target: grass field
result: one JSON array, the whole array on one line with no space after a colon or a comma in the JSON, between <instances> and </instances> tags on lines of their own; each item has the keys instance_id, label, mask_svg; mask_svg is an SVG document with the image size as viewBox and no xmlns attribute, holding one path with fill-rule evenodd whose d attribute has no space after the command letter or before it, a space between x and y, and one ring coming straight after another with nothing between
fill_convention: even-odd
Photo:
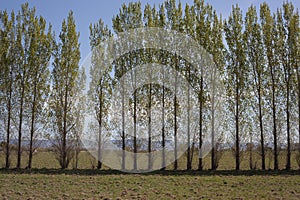
<instances>
[{"instance_id":1,"label":"grass field","mask_svg":"<svg viewBox=\"0 0 300 200\"><path fill-rule=\"evenodd\" d=\"M49 152L39 151L41 152L34 153L32 167L39 169L45 168L56 169L60 167L58 162L55 158L55 154L53 152ZM224 152L220 160L218 170L235 170L235 157L231 151L224 151ZM79 155L78 169L91 169L97 166L96 160L87 152L83 151ZM249 153L243 153L243 158L241 164L241 170L249 170ZM279 155L279 169L284 169L286 162L286 152L281 151ZM273 157L272 153L267 152L266 157L266 169L273 169ZM257 170L261 168L261 159L258 153L253 153L253 165L255 165ZM183 155L178 161L178 167L180 171L186 169L186 156ZM203 167L205 171L211 168L210 154L203 159ZM294 170L300 169L296 161L296 152L292 152L291 165ZM23 168L27 167L28 155L29 154L23 153L22 158L22 163L21 167ZM193 169L197 169L198 165L198 160L197 153L194 153L193 161L192 165ZM14 168L16 165L16 154L14 151L11 156L11 168ZM5 159L4 155L0 151L0 168L5 167ZM74 166L74 161L68 165L71 170ZM172 165L167 166L167 169L172 170L174 165L170 164Z\"/></svg>"},{"instance_id":2,"label":"grass field","mask_svg":"<svg viewBox=\"0 0 300 200\"><path fill-rule=\"evenodd\" d=\"M200 172L172 171L149 173L151 174L124 174L116 171L104 170L100 171L90 170L34 170L30 171L26 170L0 170L0 198L5 199L300 199L300 171L294 171L265 172L257 171L243 171L239 172L227 171L211 172L213 171Z\"/></svg>"},{"instance_id":3,"label":"grass field","mask_svg":"<svg viewBox=\"0 0 300 200\"><path fill-rule=\"evenodd\" d=\"M218 171L214 171L206 170L201 172L197 171L184 171L186 159L183 157L179 159L179 166L181 170L177 171L172 171L172 166L168 166L166 171L158 171L145 174L127 174L105 168L102 170L91 169L91 167L96 165L95 160L86 152L80 153L79 170L72 170L72 162L69 170L60 170L58 163L52 153L48 152L39 152L34 155L33 165L34 169L30 170L23 169L19 170L9 169L11 170L0 169L0 199L300 199L300 170L298 170L296 162L293 160L293 170L289 171L282 170L278 171L273 171L249 170L247 156L242 163L242 170L238 172L234 171L234 159L231 152L225 152L220 162L220 166ZM204 168L208 170L210 160L208 156L204 160ZM285 167L283 154L280 158L281 168ZM27 155L24 154L22 167L26 166ZM0 166L4 166L3 153L0 158ZM15 167L15 155L12 158L12 167ZM193 168L196 169L197 163L196 157L193 163Z\"/></svg>"}]
</instances>

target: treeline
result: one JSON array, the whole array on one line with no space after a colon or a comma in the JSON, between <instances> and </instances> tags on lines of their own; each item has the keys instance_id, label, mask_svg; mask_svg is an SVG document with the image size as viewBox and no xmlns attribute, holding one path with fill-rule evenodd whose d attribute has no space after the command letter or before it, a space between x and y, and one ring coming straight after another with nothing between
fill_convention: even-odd
<instances>
[{"instance_id":1,"label":"treeline","mask_svg":"<svg viewBox=\"0 0 300 200\"><path fill-rule=\"evenodd\" d=\"M84 76L79 70L80 53L78 39L80 34L76 31L76 27L72 12L70 12L67 20L63 20L61 31L57 40L51 27L42 16L36 16L35 8L30 8L28 3L21 6L21 10L16 14L12 11L10 14L6 11L1 11L1 36L0 34L1 44L0 96L1 98L1 133L2 149L5 153L5 167L10 168L10 161L11 149L15 146L17 153L17 163L16 168L21 168L22 151L28 151L28 168L31 168L33 153L37 147L40 138L50 138L56 141L53 145L62 168L66 168L71 155L69 150L70 146L67 142L69 137L75 138L78 127L77 122L80 118L79 110L81 106L76 106L77 91L81 89L83 80L80 82L77 77ZM28 147L24 147L23 141L29 141ZM11 143L17 139L17 143Z\"/></svg>"},{"instance_id":2,"label":"treeline","mask_svg":"<svg viewBox=\"0 0 300 200\"><path fill-rule=\"evenodd\" d=\"M224 20L213 7L200 0L195 0L193 4L184 6L174 0L167 0L164 4L156 6L147 5L143 8L140 2L122 5L119 12L112 20L114 30L109 30L102 20L90 26L90 46L93 51L100 43L114 34L124 32L134 28L155 27L174 30L188 35L196 41L209 53L221 73L221 77L226 89L226 100L223 106L225 111L223 130L221 135L212 135L211 168L216 171L226 143L230 146L236 160L236 170L240 170L240 166L245 150L243 144L247 144L250 154L249 168L254 169L253 150L258 148L261 159L261 169L266 169L266 149L271 147L273 151L274 169L279 169L279 153L283 148L286 155L286 170L291 168L292 151L298 143L296 159L300 167L300 70L299 63L300 37L299 14L291 2L284 2L281 8L272 14L269 6L265 3L261 4L259 10L254 6L249 7L244 16L238 5L233 6L230 16ZM96 73L98 69L92 65L91 74L87 75L79 67L80 54L78 40L79 36L72 13L63 21L61 31L58 38L42 16L36 16L35 10L24 4L18 13L1 11L0 38L1 42L0 51L0 99L1 103L0 132L4 142L2 148L5 154L6 168L10 168L11 142L12 138L17 138L17 168L20 168L22 151L29 151L28 168L31 168L34 149L38 146L35 142L37 137L50 138L54 141L54 149L62 169L67 168L72 159L78 160L80 149L80 136L83 130L83 113L86 108L80 102L84 100L83 92L85 85L86 76L91 77L90 95L93 99L93 104L90 108L94 109L98 123L97 140L100 145L105 133L101 128L107 125L107 112L110 106L112 89L112 77L110 73L99 80ZM121 78L127 71L140 64L154 62L173 66L190 82L197 82L200 115L198 132L187 132L189 146L186 153L188 170L192 169L192 162L195 146L201 147L206 133L207 104L206 85L201 78L193 81L191 65L181 57L164 51L146 49L127 54L115 61L112 70L115 79ZM135 123L139 123L136 117L145 111L147 117L143 119L146 124L151 125L151 106L158 103L162 109L162 119L166 125L162 128L160 137L164 148L168 139L176 139L178 114L180 110L180 101L163 86L148 84L134 93L132 97L132 106L130 112ZM124 128L118 138L122 143L122 149L138 152L138 141L133 136L133 146L130 150L125 141L130 139ZM152 152L151 129L149 129L148 152ZM199 156L198 169L203 170L203 161ZM24 140L30 141L28 147L24 148L22 144ZM122 116L126 111L123 105L120 111ZM122 161L122 168L126 168L124 155ZM101 158L101 148L99 144L98 157ZM174 170L178 167L177 159L174 163ZM102 167L102 161L98 161L98 168ZM149 156L149 169L152 160ZM161 159L163 169L165 160ZM138 169L135 161L133 168ZM135 128L134 136L138 133ZM163 74L169 72L162 70Z\"/></svg>"}]
</instances>

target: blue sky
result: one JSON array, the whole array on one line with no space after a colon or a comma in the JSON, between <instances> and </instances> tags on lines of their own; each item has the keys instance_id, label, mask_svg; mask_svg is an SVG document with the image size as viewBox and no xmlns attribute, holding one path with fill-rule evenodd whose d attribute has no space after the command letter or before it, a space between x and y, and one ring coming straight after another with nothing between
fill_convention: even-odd
<instances>
[{"instance_id":1,"label":"blue sky","mask_svg":"<svg viewBox=\"0 0 300 200\"><path fill-rule=\"evenodd\" d=\"M68 0L28 0L30 7L36 7L37 13L38 15L42 15L46 20L52 24L53 28L58 35L61 27L62 20L67 17L70 10L73 10L77 26L77 30L80 31L81 57L81 62L88 54L90 50L89 43L89 24L97 22L101 17L105 23L111 27L111 20L114 15L118 14L119 9L123 3L132 2L136 0L125 0L121 1L113 0L85 0L87 1L79 0L74 1ZM251 4L258 6L265 1L261 0L206 0L205 2L213 5L216 10L223 15L223 18L228 16L231 10L232 5L238 3L244 13ZM0 10L6 9L9 11L14 10L16 11L20 9L20 4L27 2L23 0L0 0ZM273 11L282 5L283 0L265 0L270 6ZM144 5L148 3L152 5L154 4L158 5L164 2L164 0L141 0L142 4ZM300 8L300 1L296 0L290 0L294 4L296 8ZM180 0L184 5L187 3L192 4L194 0Z\"/></svg>"}]
</instances>

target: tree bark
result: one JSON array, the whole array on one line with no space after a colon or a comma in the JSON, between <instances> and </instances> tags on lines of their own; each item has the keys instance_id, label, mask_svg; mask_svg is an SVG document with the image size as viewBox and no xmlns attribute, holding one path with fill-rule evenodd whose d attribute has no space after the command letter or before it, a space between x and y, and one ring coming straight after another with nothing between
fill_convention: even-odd
<instances>
[{"instance_id":1,"label":"tree bark","mask_svg":"<svg viewBox=\"0 0 300 200\"><path fill-rule=\"evenodd\" d=\"M98 160L97 169L101 169L102 167L101 157L102 139L102 116L103 102L102 97L103 99L103 89L101 85L100 87L100 104L99 117L98 121L99 125L98 142Z\"/></svg>"},{"instance_id":2,"label":"tree bark","mask_svg":"<svg viewBox=\"0 0 300 200\"><path fill-rule=\"evenodd\" d=\"M10 132L11 116L11 106L12 90L12 79L11 77L9 91L8 105L8 109L7 124L7 129L6 146L6 159L5 168L7 168L7 170L10 166L10 158L9 160L10 154Z\"/></svg>"},{"instance_id":3,"label":"tree bark","mask_svg":"<svg viewBox=\"0 0 300 200\"><path fill-rule=\"evenodd\" d=\"M21 84L21 90L20 105L19 122L18 139L18 151L17 160L17 164L16 168L19 169L21 166L21 155L22 151L21 147L22 148L21 144L22 140L22 131L23 115L23 110L24 98L25 90L24 79Z\"/></svg>"},{"instance_id":4,"label":"tree bark","mask_svg":"<svg viewBox=\"0 0 300 200\"><path fill-rule=\"evenodd\" d=\"M260 139L261 145L261 154L262 166L262 170L265 170L265 156L264 139L263 127L262 114L262 110L261 93L261 86L260 88L261 82L259 81L258 95L259 97L259 117L260 131L260 135L261 141Z\"/></svg>"},{"instance_id":5,"label":"tree bark","mask_svg":"<svg viewBox=\"0 0 300 200\"><path fill-rule=\"evenodd\" d=\"M235 118L236 134L236 153L235 151L236 155L236 170L240 170L240 149L239 145L240 141L239 134L239 91L240 93L239 88L239 83L238 79L239 74L237 72L236 79L237 77L236 86L236 111ZM237 68L236 70L238 70Z\"/></svg>"},{"instance_id":6,"label":"tree bark","mask_svg":"<svg viewBox=\"0 0 300 200\"><path fill-rule=\"evenodd\" d=\"M289 92L290 92L289 87L290 87L288 83L287 86L287 100L286 104L287 124L287 160L286 169L289 170L291 169L291 152L290 135L290 115L289 106L290 108L289 101L289 95L290 97Z\"/></svg>"},{"instance_id":7,"label":"tree bark","mask_svg":"<svg viewBox=\"0 0 300 200\"><path fill-rule=\"evenodd\" d=\"M176 73L175 82L176 82L175 85L175 94L173 102L174 106L174 159L175 157L174 166L174 170L177 170L178 168L178 163L177 146L177 83L176 85L177 81L177 75Z\"/></svg>"},{"instance_id":8,"label":"tree bark","mask_svg":"<svg viewBox=\"0 0 300 200\"><path fill-rule=\"evenodd\" d=\"M152 168L152 158L151 154L152 148L152 140L151 136L152 138L151 131L151 112L152 96L152 83L151 85L152 79L152 69L149 70L151 70L150 73L150 78L149 76L150 80L149 88L148 101L148 170L151 170Z\"/></svg>"},{"instance_id":9,"label":"tree bark","mask_svg":"<svg viewBox=\"0 0 300 200\"><path fill-rule=\"evenodd\" d=\"M32 106L31 121L30 138L29 156L28 164L28 168L31 169L32 167L33 148L33 144L34 128L35 118L36 106L36 102L37 88L37 84L35 81L34 85L34 89L33 98Z\"/></svg>"},{"instance_id":10,"label":"tree bark","mask_svg":"<svg viewBox=\"0 0 300 200\"><path fill-rule=\"evenodd\" d=\"M68 89L67 85L69 84L66 84L65 91L64 102L64 106L63 110L64 114L63 119L63 125L62 142L62 160L61 167L62 169L66 169L67 167L67 160L66 143L67 127L67 108L68 100L67 102L68 96Z\"/></svg>"},{"instance_id":11,"label":"tree bark","mask_svg":"<svg viewBox=\"0 0 300 200\"><path fill-rule=\"evenodd\" d=\"M165 162L165 123L164 125L165 121L165 87L164 83L165 75L164 67L162 66L163 81L162 92L162 168L160 169L165 170L166 163Z\"/></svg>"},{"instance_id":12,"label":"tree bark","mask_svg":"<svg viewBox=\"0 0 300 200\"><path fill-rule=\"evenodd\" d=\"M211 134L212 152L211 165L212 170L216 170L217 169L216 156L216 152L215 145L216 147L215 140L215 99L216 87L215 83L216 77L216 69L214 69L212 73L212 88L211 103L212 111L211 124L212 130Z\"/></svg>"},{"instance_id":13,"label":"tree bark","mask_svg":"<svg viewBox=\"0 0 300 200\"><path fill-rule=\"evenodd\" d=\"M98 158L97 169L101 169L102 167L101 154L101 150L102 146L101 148L102 136L102 126L100 121L99 125L99 129L98 142Z\"/></svg>"},{"instance_id":14,"label":"tree bark","mask_svg":"<svg viewBox=\"0 0 300 200\"><path fill-rule=\"evenodd\" d=\"M188 108L187 112L188 118L187 130L187 134L188 138L187 137L188 142L187 155L187 170L191 170L192 169L191 156L190 139L190 89L188 86ZM188 79L190 83L190 68L188 65Z\"/></svg>"},{"instance_id":15,"label":"tree bark","mask_svg":"<svg viewBox=\"0 0 300 200\"><path fill-rule=\"evenodd\" d=\"M203 123L203 91L203 77L201 74L200 87L200 91L199 104L200 102L199 109L199 151L198 166L198 170L201 171L203 170L203 162L202 153L203 135L203 129L202 131Z\"/></svg>"},{"instance_id":16,"label":"tree bark","mask_svg":"<svg viewBox=\"0 0 300 200\"><path fill-rule=\"evenodd\" d=\"M125 101L124 93L125 91L124 85L124 81L122 78L121 82L122 80L122 95L121 93L122 97L122 170L125 170L125 150L126 146L125 141L125 107L124 109ZM122 65L122 73L121 78L124 73L124 68Z\"/></svg>"},{"instance_id":17,"label":"tree bark","mask_svg":"<svg viewBox=\"0 0 300 200\"><path fill-rule=\"evenodd\" d=\"M277 135L276 118L276 111L275 94L275 81L274 74L272 68L271 69L272 86L272 107L273 123L273 128L274 146L274 170L278 170L278 157L277 140Z\"/></svg>"},{"instance_id":18,"label":"tree bark","mask_svg":"<svg viewBox=\"0 0 300 200\"><path fill-rule=\"evenodd\" d=\"M136 77L136 73L134 73L134 90L135 88L134 95L134 117L133 115L134 119L134 139L133 137L134 141L133 141L134 143L134 161L133 166L134 170L137 170L137 98Z\"/></svg>"},{"instance_id":19,"label":"tree bark","mask_svg":"<svg viewBox=\"0 0 300 200\"><path fill-rule=\"evenodd\" d=\"M178 71L177 72L178 63L178 59L176 56L177 62L175 77L175 89L174 93L175 93L173 101L174 113L174 159L175 157L174 166L174 170L177 170L178 168L178 163L177 146L177 127L178 129L177 124L177 92L178 88L177 83L178 79L177 75Z\"/></svg>"},{"instance_id":20,"label":"tree bark","mask_svg":"<svg viewBox=\"0 0 300 200\"><path fill-rule=\"evenodd\" d=\"M250 145L249 149L250 153L249 166L252 171L253 167L253 135L251 131L250 134Z\"/></svg>"}]
</instances>

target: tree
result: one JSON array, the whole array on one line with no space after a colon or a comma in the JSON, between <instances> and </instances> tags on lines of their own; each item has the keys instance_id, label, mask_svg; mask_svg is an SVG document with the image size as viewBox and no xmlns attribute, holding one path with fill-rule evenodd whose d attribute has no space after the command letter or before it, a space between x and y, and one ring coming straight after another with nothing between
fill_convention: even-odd
<instances>
[{"instance_id":1,"label":"tree","mask_svg":"<svg viewBox=\"0 0 300 200\"><path fill-rule=\"evenodd\" d=\"M277 142L278 138L277 129L276 108L277 110L276 99L276 94L278 86L277 87L278 80L277 76L278 70L276 66L276 61L274 53L275 45L276 42L274 38L275 27L274 26L274 20L271 14L271 12L269 6L265 3L263 3L260 8L260 18L263 36L263 41L264 51L266 55L268 70L267 72L271 80L270 82L271 88L271 101L272 103L271 107L272 111L273 131L273 136L274 142L273 141L274 150L274 169L278 171L278 146Z\"/></svg>"},{"instance_id":2,"label":"tree","mask_svg":"<svg viewBox=\"0 0 300 200\"><path fill-rule=\"evenodd\" d=\"M42 107L47 97L47 90L45 85L49 78L48 64L51 54L51 44L52 36L50 27L48 33L45 32L46 26L46 21L41 17L35 16L35 8L29 8L28 3L21 5L21 9L16 16L12 11L11 16L11 20L8 20L8 15L6 11L1 14L4 31L2 32L3 52L1 61L5 70L3 76L3 89L5 89L5 110L7 114L7 129L6 150L7 154L6 161L6 166L9 167L10 141L11 130L14 111L18 120L13 120L16 125L18 133L18 145L17 168L21 168L21 155L23 147L21 143L24 137L24 128L27 124L30 133L29 156L29 160L28 167L31 168L32 155L33 149L33 142L37 124L41 125L41 114Z\"/></svg>"},{"instance_id":3,"label":"tree","mask_svg":"<svg viewBox=\"0 0 300 200\"><path fill-rule=\"evenodd\" d=\"M121 136L120 136L122 140L122 170L126 169L125 168L125 156L126 156L125 152L126 146L125 139L125 108L124 103L125 105L125 99L124 95L125 91L124 85L124 81L122 79L121 83L122 87L121 94L122 103L121 108L122 121ZM112 19L113 24L113 28L116 33L122 32L122 26L121 21L124 19L121 19L122 15L120 16L118 15ZM122 63L115 62L115 75L119 78L123 77L122 76L125 72L125 65L126 64ZM125 5L122 5L122 7L125 7Z\"/></svg>"},{"instance_id":4,"label":"tree","mask_svg":"<svg viewBox=\"0 0 300 200\"><path fill-rule=\"evenodd\" d=\"M27 106L26 106L29 93L30 77L30 64L29 62L31 55L30 49L34 30L33 22L35 18L35 8L30 9L28 3L21 5L21 12L19 12L16 18L17 22L16 27L16 39L15 44L16 52L15 52L18 56L16 60L17 72L18 70L17 79L17 84L16 88L18 91L18 111L19 109L18 116L18 136L17 159L17 163L16 167L19 168L21 167L22 145L23 129L23 125L25 113L24 111L27 110Z\"/></svg>"},{"instance_id":5,"label":"tree","mask_svg":"<svg viewBox=\"0 0 300 200\"><path fill-rule=\"evenodd\" d=\"M162 139L162 170L165 170L166 165L165 152L165 148L166 128L165 126L166 122L165 118L166 104L166 98L165 100L166 93L165 82L166 74L165 67L163 66L161 67L162 81L163 79L162 84L158 90L159 90L159 95L157 95L161 97L161 101L162 111L161 109L162 114L161 118L162 122L161 121L162 129L161 133ZM160 28L164 28L168 25L173 24L170 26L174 26L174 24L173 17L176 16L176 11L177 13L176 8L175 1L167 1L166 0L165 5L161 5L159 9L158 27ZM159 60L161 64L166 62L167 58L166 56L165 58L165 53L162 51L160 51L159 58ZM177 139L176 132L175 133L175 164L173 165L176 165L177 159L177 151L176 147L177 143ZM166 8L167 16L169 24L167 24L165 12ZM171 16L170 12L174 12L175 14L172 15L172 17ZM169 18L172 18L172 19L171 23ZM177 128L175 124L175 129Z\"/></svg>"},{"instance_id":6,"label":"tree","mask_svg":"<svg viewBox=\"0 0 300 200\"><path fill-rule=\"evenodd\" d=\"M85 87L86 80L85 69L83 68L79 70L78 74L78 78L76 79L75 90L76 92L77 90L76 96L73 97L75 103L74 108L73 114L74 120L74 125L71 130L71 137L74 148L74 157L73 168L77 169L78 167L79 156L80 152L82 149L82 144L80 139L83 133L84 121L83 122L84 117L84 113L86 113L87 108L85 102L86 102L86 98L83 94Z\"/></svg>"},{"instance_id":7,"label":"tree","mask_svg":"<svg viewBox=\"0 0 300 200\"><path fill-rule=\"evenodd\" d=\"M142 17L141 2L135 3L129 3L129 5L123 4L118 15L113 18L113 28L116 33L127 31L133 29L142 27ZM117 78L121 78L125 74L127 70L130 71L132 87L136 89L136 76L132 68L135 64L136 51L131 53L123 56L125 56L120 68L119 66L116 72L118 74ZM138 166L137 165L137 114L138 110L137 109L137 100L136 91L132 95L133 109L131 113L132 114L133 128L133 149L134 155L133 162L133 169L136 170ZM125 168L125 135L126 137L125 130L125 118L124 95L125 89L122 85L122 145L123 150L122 161L122 168ZM127 45L131 45L129 40ZM123 83L120 84L124 85Z\"/></svg>"},{"instance_id":8,"label":"tree","mask_svg":"<svg viewBox=\"0 0 300 200\"><path fill-rule=\"evenodd\" d=\"M266 86L264 79L265 79L265 58L264 54L262 37L261 28L260 24L258 22L258 18L255 6L251 6L246 14L245 23L245 27L244 36L246 51L245 49L246 55L246 59L247 64L250 68L251 79L254 79L254 84L253 86L255 103L254 107L257 118L259 122L260 138L261 153L262 169L265 170L265 148L264 150L265 144L264 138L263 115L264 101L263 97L264 91L263 91ZM252 146L252 142L250 145Z\"/></svg>"},{"instance_id":9,"label":"tree","mask_svg":"<svg viewBox=\"0 0 300 200\"><path fill-rule=\"evenodd\" d=\"M300 40L300 32L299 19L299 15L298 10L293 16L290 22L289 42L291 58L291 65L293 69L293 81L292 85L296 86L294 87L296 88L292 88L296 95L296 99L297 105L295 105L295 106L298 111L298 146L299 144L298 155L299 159L298 164L300 166L300 115L300 70L299 66Z\"/></svg>"},{"instance_id":10,"label":"tree","mask_svg":"<svg viewBox=\"0 0 300 200\"><path fill-rule=\"evenodd\" d=\"M212 55L213 61L215 65L220 73L221 77L217 77L223 81L223 78L225 62L224 52L225 48L223 42L223 37L222 32L223 28L222 17L218 17L218 16L215 10L213 12L213 18L211 36L211 42L210 46L211 46L210 54ZM216 170L218 166L218 164L222 154L220 149L218 149L223 139L223 135L221 134L217 135L216 136L214 131L211 137L212 149L211 166L212 170Z\"/></svg>"},{"instance_id":11,"label":"tree","mask_svg":"<svg viewBox=\"0 0 300 200\"><path fill-rule=\"evenodd\" d=\"M187 129L187 139L188 143L187 154L187 170L191 170L192 169L193 147L191 150L191 143L190 145L191 139L191 133L190 129L191 125L190 116L190 106L191 102L190 88L188 88L188 94L187 98L188 102L187 109L188 120ZM194 37L194 31L193 20L194 20L193 16L191 12L194 9L192 8L191 10L187 3L185 7L185 12L183 20L184 28L184 32L188 35ZM192 81L191 74L191 68L190 64L189 64L185 66L186 70L185 73L186 79L190 82ZM183 14L179 13L178 14L179 17Z\"/></svg>"},{"instance_id":12,"label":"tree","mask_svg":"<svg viewBox=\"0 0 300 200\"><path fill-rule=\"evenodd\" d=\"M293 89L292 87L292 83L294 72L293 74L292 53L293 49L297 49L294 42L296 42L294 38L297 33L295 29L293 29L292 21L294 17L294 7L292 3L286 2L283 5L283 12L280 8L277 12L276 28L277 32L276 53L278 57L279 64L282 69L284 76L283 80L285 100L286 121L287 143L287 157L286 168L288 171L291 167L291 109L291 98Z\"/></svg>"},{"instance_id":13,"label":"tree","mask_svg":"<svg viewBox=\"0 0 300 200\"><path fill-rule=\"evenodd\" d=\"M32 166L33 148L33 144L37 129L37 126L43 126L42 119L47 117L43 114L43 107L47 100L49 92L50 76L50 72L48 66L52 52L52 40L51 25L47 34L46 32L46 21L41 17L39 18L35 18L33 22L33 31L30 44L29 51L30 57L28 58L29 68L30 66L29 73L30 86L29 88L30 94L29 100L31 117L30 121L30 136L29 153L28 168L30 169Z\"/></svg>"},{"instance_id":14,"label":"tree","mask_svg":"<svg viewBox=\"0 0 300 200\"><path fill-rule=\"evenodd\" d=\"M182 13L181 4L180 5L179 3L180 7L176 8L176 1L172 0L165 2L165 7L163 5L160 7L159 14L159 27L162 28L169 28L176 31L183 31ZM175 78L175 94L173 99L174 115L174 159L175 157L174 166L174 170L177 170L178 166L178 160L177 162L178 157L177 153L178 141L177 142L179 124L178 123L178 114L179 106L180 106L177 98L178 92L178 78L176 73ZM179 69L180 62L180 58L178 58L178 55L175 55L175 59L173 62L174 68ZM161 53L161 57L164 57L164 53ZM167 10L166 11L167 15L165 15L165 9ZM189 159L187 159L187 163L189 163ZM163 60L163 58L160 59Z\"/></svg>"},{"instance_id":15,"label":"tree","mask_svg":"<svg viewBox=\"0 0 300 200\"><path fill-rule=\"evenodd\" d=\"M56 148L59 162L62 169L67 168L72 157L71 136L71 130L76 125L75 116L73 115L76 95L78 87L76 85L79 74L78 73L79 66L78 65L80 57L79 45L78 41L79 35L76 31L76 26L72 10L68 16L67 21L63 19L62 28L59 37L59 42L55 44L52 77L52 88L51 99L52 119L54 122L54 130L56 133Z\"/></svg>"},{"instance_id":16,"label":"tree","mask_svg":"<svg viewBox=\"0 0 300 200\"><path fill-rule=\"evenodd\" d=\"M2 116L4 120L5 124L4 129L6 128L6 145L3 147L5 151L5 168L9 168L10 164L10 147L11 125L11 120L13 109L13 96L14 84L13 80L15 79L16 73L14 60L15 60L14 46L15 36L15 15L13 11L11 14L11 19L9 19L8 12L4 11L0 13L0 25L1 29L0 36L1 45L0 54L1 58L0 63L0 97Z\"/></svg>"},{"instance_id":17,"label":"tree","mask_svg":"<svg viewBox=\"0 0 300 200\"><path fill-rule=\"evenodd\" d=\"M240 164L241 160L240 153L240 126L239 128L240 122L240 107L242 99L244 98L243 95L245 87L246 77L245 61L244 46L245 46L243 41L242 34L243 22L241 9L237 5L232 7L232 12L229 17L228 21L225 21L225 26L224 28L226 41L228 46L228 64L227 68L228 84L230 84L232 88L229 88L228 94L230 99L234 99L234 103L235 109L234 107L235 127L235 150L236 166L236 170L240 170Z\"/></svg>"},{"instance_id":18,"label":"tree","mask_svg":"<svg viewBox=\"0 0 300 200\"><path fill-rule=\"evenodd\" d=\"M211 10L209 6L205 6L203 0L195 0L194 2L195 18L196 18L195 25L196 23L195 32L195 38L201 46L206 50L208 46L211 28L211 22L210 24L211 18ZM203 168L202 152L203 138L203 113L205 101L204 94L204 86L203 75L202 77L203 71L202 66L200 66L201 68L201 74L200 81L199 85L200 85L198 96L199 106L199 147L198 146L200 153L199 151L198 166L198 170L202 170ZM213 154L212 157L214 157Z\"/></svg>"},{"instance_id":19,"label":"tree","mask_svg":"<svg viewBox=\"0 0 300 200\"><path fill-rule=\"evenodd\" d=\"M98 136L97 140L98 144L98 163L97 168L101 170L102 164L101 159L102 149L101 145L103 142L103 133L102 129L105 125L105 120L104 120L108 113L109 105L110 100L109 97L111 93L111 78L108 72L112 69L107 69L108 73L103 71L104 67L100 65L100 61L101 57L100 58L101 52L100 43L106 39L112 36L112 35L107 26L106 27L101 19L95 24L90 26L90 45L93 53L92 58L92 66L90 70L90 74L92 77L92 81L90 87L89 95L91 96L91 100L93 103L92 107L93 107L96 114L98 125Z\"/></svg>"},{"instance_id":20,"label":"tree","mask_svg":"<svg viewBox=\"0 0 300 200\"><path fill-rule=\"evenodd\" d=\"M148 128L148 169L150 170L152 167L152 161L153 163L151 151L152 153L152 125L151 127L152 119L152 114L151 109L153 106L153 87L154 87L152 83L152 69L149 69L147 74L149 77L149 82L147 90L147 98L148 96L147 103L147 110L148 124L147 122ZM148 3L145 7L144 12L144 26L147 27L154 27L158 26L158 13L155 8L156 7L151 8L151 7ZM147 62L153 61L153 58L151 58L151 53L150 49L144 50L148 53L145 54L147 55L144 61L145 62L149 61Z\"/></svg>"}]
</instances>

